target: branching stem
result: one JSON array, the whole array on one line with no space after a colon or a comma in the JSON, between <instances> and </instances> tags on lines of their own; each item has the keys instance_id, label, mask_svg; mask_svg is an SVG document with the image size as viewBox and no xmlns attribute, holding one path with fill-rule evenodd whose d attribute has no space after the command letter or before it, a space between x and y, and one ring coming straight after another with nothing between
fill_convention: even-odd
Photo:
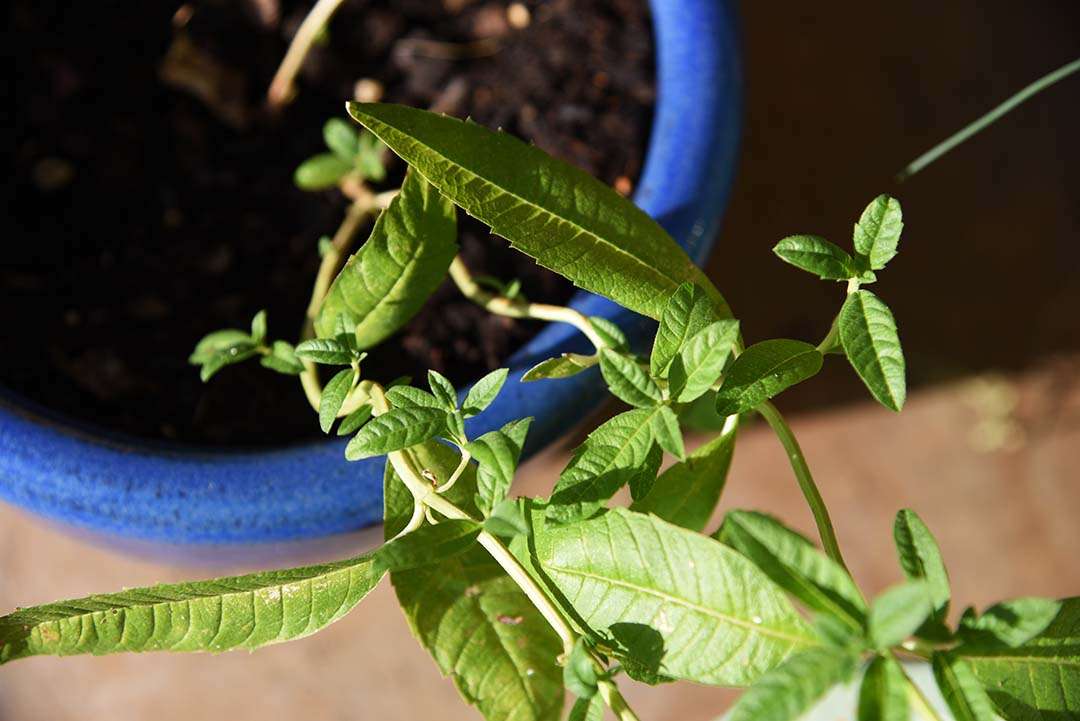
<instances>
[{"instance_id":1,"label":"branching stem","mask_svg":"<svg viewBox=\"0 0 1080 721\"><path fill-rule=\"evenodd\" d=\"M535 303L507 298L488 291L476 282L459 255L451 263L449 270L450 276L461 292L466 298L494 314L515 318L529 318L571 324L587 337L597 350L607 346L602 338L597 334L586 316L569 307Z\"/></svg>"},{"instance_id":2,"label":"branching stem","mask_svg":"<svg viewBox=\"0 0 1080 721\"><path fill-rule=\"evenodd\" d=\"M814 517L825 552L846 570L846 565L843 559L827 508L809 469L800 446L791 429L778 410L771 402L767 401L756 407L757 412L763 417L777 435L785 450L799 485Z\"/></svg>"}]
</instances>

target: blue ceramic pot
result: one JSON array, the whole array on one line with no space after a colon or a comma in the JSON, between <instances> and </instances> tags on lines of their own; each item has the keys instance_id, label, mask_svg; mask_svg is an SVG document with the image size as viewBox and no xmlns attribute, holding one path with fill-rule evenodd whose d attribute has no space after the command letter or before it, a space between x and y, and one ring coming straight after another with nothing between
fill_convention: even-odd
<instances>
[{"instance_id":1,"label":"blue ceramic pot","mask_svg":"<svg viewBox=\"0 0 1080 721\"><path fill-rule=\"evenodd\" d=\"M272 450L214 450L128 439L60 419L8 393L0 401L0 499L98 538L126 539L140 546L203 548L320 538L378 524L381 518L383 461L344 462L342 441L315 442ZM657 104L645 166L635 198L698 262L705 260L729 192L736 161L741 112L740 53L734 3L724 0L651 0L657 60ZM596 368L569 379L520 384L520 375L538 361L569 351L589 351L582 337L565 325L551 325L508 360L511 376L497 401L468 427L473 436L520 417L535 416L527 452L535 452L570 429L605 397ZM639 346L649 339L654 324L597 296L579 292L571 304L581 312L613 319Z\"/></svg>"}]
</instances>

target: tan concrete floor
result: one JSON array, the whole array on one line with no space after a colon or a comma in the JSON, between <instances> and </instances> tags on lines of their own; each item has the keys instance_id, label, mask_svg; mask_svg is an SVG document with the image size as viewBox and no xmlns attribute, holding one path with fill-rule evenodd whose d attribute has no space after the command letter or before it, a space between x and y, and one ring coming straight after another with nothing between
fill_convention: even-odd
<instances>
[{"instance_id":1,"label":"tan concrete floor","mask_svg":"<svg viewBox=\"0 0 1080 721\"><path fill-rule=\"evenodd\" d=\"M840 539L856 579L871 593L900 579L890 538L893 514L901 507L915 507L938 536L951 571L956 608L1023 594L1080 595L1080 527L1076 520L1080 505L1080 359L1013 378L986 377L916 393L900 416L865 403L792 420L835 518ZM27 659L0 669L0 721L109 721L219 719L454 719L476 719L411 638L385 582L349 616L315 637L250 653L234 652L218 656L166 654ZM90 546L10 508L0 506L0 609L133 586L215 574L213 570L162 565ZM747 507L771 510L806 532L813 530L781 449L764 427L748 428L740 442L722 508ZM700 721L713 718L735 698L732 691L681 684L654 689L633 687L628 694L645 720ZM568 454L562 447L527 463L519 491L545 489Z\"/></svg>"}]
</instances>

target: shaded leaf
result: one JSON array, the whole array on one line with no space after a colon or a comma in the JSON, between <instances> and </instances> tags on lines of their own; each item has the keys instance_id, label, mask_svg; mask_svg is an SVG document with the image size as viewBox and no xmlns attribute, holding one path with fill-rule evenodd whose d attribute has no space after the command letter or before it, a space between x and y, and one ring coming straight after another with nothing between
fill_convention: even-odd
<instances>
[{"instance_id":1,"label":"shaded leaf","mask_svg":"<svg viewBox=\"0 0 1080 721\"><path fill-rule=\"evenodd\" d=\"M434 397L438 400L441 407L447 411L454 411L457 407L457 392L453 385L446 377L434 370L429 369L427 375L430 388Z\"/></svg>"},{"instance_id":2,"label":"shaded leaf","mask_svg":"<svg viewBox=\"0 0 1080 721\"><path fill-rule=\"evenodd\" d=\"M858 700L858 721L908 721L910 717L906 677L899 663L890 656L876 656L869 665L861 682Z\"/></svg>"},{"instance_id":3,"label":"shaded leaf","mask_svg":"<svg viewBox=\"0 0 1080 721\"><path fill-rule=\"evenodd\" d=\"M268 355L261 357L260 364L267 368L286 375L297 375L303 372L304 367L296 355L294 347L288 342L281 340L275 340Z\"/></svg>"},{"instance_id":4,"label":"shaded leaf","mask_svg":"<svg viewBox=\"0 0 1080 721\"><path fill-rule=\"evenodd\" d=\"M529 526L520 503L509 499L503 499L493 508L483 524L485 530L494 535L506 538L512 538L519 535L527 535L529 531Z\"/></svg>"},{"instance_id":5,"label":"shaded leaf","mask_svg":"<svg viewBox=\"0 0 1080 721\"><path fill-rule=\"evenodd\" d=\"M451 519L442 521L435 525L427 524L389 542L378 549L375 554L375 562L387 571L395 572L413 569L438 563L465 552L474 546L480 531L480 525L470 520Z\"/></svg>"},{"instance_id":6,"label":"shaded leaf","mask_svg":"<svg viewBox=\"0 0 1080 721\"><path fill-rule=\"evenodd\" d=\"M761 513L745 511L732 511L727 514L719 535L720 539L750 559L774 582L796 597L809 608L838 617L853 629L862 630L866 619L866 605L859 590L845 569L820 551L808 540L771 517Z\"/></svg>"},{"instance_id":7,"label":"shaded leaf","mask_svg":"<svg viewBox=\"0 0 1080 721\"><path fill-rule=\"evenodd\" d=\"M871 603L868 619L868 630L869 640L877 649L887 649L900 643L913 634L933 612L926 582L917 580L894 586L884 592Z\"/></svg>"},{"instance_id":8,"label":"shaded leaf","mask_svg":"<svg viewBox=\"0 0 1080 721\"><path fill-rule=\"evenodd\" d=\"M371 418L373 411L371 404L364 404L351 413L342 420L338 427L337 434L339 436L349 435L355 432Z\"/></svg>"},{"instance_id":9,"label":"shaded leaf","mask_svg":"<svg viewBox=\"0 0 1080 721\"><path fill-rule=\"evenodd\" d=\"M898 512L894 524L894 539L902 569L909 580L924 579L934 609L933 620L943 622L948 612L951 595L949 577L936 540L927 526L913 510L904 509Z\"/></svg>"},{"instance_id":10,"label":"shaded leaf","mask_svg":"<svg viewBox=\"0 0 1080 721\"><path fill-rule=\"evenodd\" d=\"M815 375L821 368L823 357L814 346L799 341L780 339L773 339L752 345L737 357L725 375L722 385L717 394L717 413L725 416L748 411L793 385Z\"/></svg>"},{"instance_id":11,"label":"shaded leaf","mask_svg":"<svg viewBox=\"0 0 1080 721\"><path fill-rule=\"evenodd\" d=\"M934 675L941 692L956 721L996 721L996 716L989 697L964 659L948 652L935 652L931 659Z\"/></svg>"},{"instance_id":12,"label":"shaded leaf","mask_svg":"<svg viewBox=\"0 0 1080 721\"><path fill-rule=\"evenodd\" d=\"M476 501L477 506L485 516L489 515L494 507L505 498L510 488L524 442L533 419L531 417L510 422L498 430L485 433L467 444L466 449L478 463L477 476L478 495Z\"/></svg>"},{"instance_id":13,"label":"shaded leaf","mask_svg":"<svg viewBox=\"0 0 1080 721\"><path fill-rule=\"evenodd\" d=\"M978 617L966 616L961 619L960 633L964 639L980 640L987 637L1011 647L1020 647L1044 631L1057 616L1061 609L1061 602L1050 599L1034 597L1026 597L995 604Z\"/></svg>"},{"instance_id":14,"label":"shaded leaf","mask_svg":"<svg viewBox=\"0 0 1080 721\"><path fill-rule=\"evenodd\" d=\"M793 721L797 719L832 688L849 680L855 672L858 657L848 652L830 648L813 648L792 657L782 665L766 674L747 690L732 709L728 721Z\"/></svg>"},{"instance_id":15,"label":"shaded leaf","mask_svg":"<svg viewBox=\"0 0 1080 721\"><path fill-rule=\"evenodd\" d=\"M718 436L697 449L683 462L673 465L662 474L645 497L634 502L630 509L643 513L651 513L671 523L696 531L701 531L710 519L722 492L733 454L735 437L734 432Z\"/></svg>"},{"instance_id":16,"label":"shaded leaf","mask_svg":"<svg viewBox=\"0 0 1080 721\"><path fill-rule=\"evenodd\" d=\"M709 296L702 288L690 283L683 283L668 299L660 319L650 358L650 369L653 376L659 378L666 377L669 365L689 339L712 322L720 319Z\"/></svg>"},{"instance_id":17,"label":"shaded leaf","mask_svg":"<svg viewBox=\"0 0 1080 721\"><path fill-rule=\"evenodd\" d=\"M883 405L891 410L898 411L902 408L906 398L905 362L894 318L888 307L870 291L860 290L849 294L841 310L838 321L841 344L850 362L872 395Z\"/></svg>"},{"instance_id":18,"label":"shaded leaf","mask_svg":"<svg viewBox=\"0 0 1080 721\"><path fill-rule=\"evenodd\" d=\"M573 705L568 716L568 721L603 721L605 704L601 696L595 695L589 699L578 698Z\"/></svg>"},{"instance_id":19,"label":"shaded leaf","mask_svg":"<svg viewBox=\"0 0 1080 721\"><path fill-rule=\"evenodd\" d=\"M319 412L319 421L321 430L325 433L329 432L346 398L354 385L356 374L352 368L347 368L336 374L323 388L320 399Z\"/></svg>"},{"instance_id":20,"label":"shaded leaf","mask_svg":"<svg viewBox=\"0 0 1080 721\"><path fill-rule=\"evenodd\" d=\"M726 314L726 304L704 275L659 225L630 201L586 173L504 133L494 132L475 124L403 106L348 103L349 113L464 210L491 226L494 233L508 239L512 246L582 287L605 296L634 311L658 320L668 297L684 280L700 284Z\"/></svg>"},{"instance_id":21,"label":"shaded leaf","mask_svg":"<svg viewBox=\"0 0 1080 721\"><path fill-rule=\"evenodd\" d=\"M445 277L450 263L457 252L455 211L451 203L443 197L416 172L408 172L400 191L378 218L367 241L347 262L331 286L315 321L315 327L320 338L335 335L338 316L345 316L355 323L355 336L358 346L363 349L373 347L402 327L420 308Z\"/></svg>"},{"instance_id":22,"label":"shaded leaf","mask_svg":"<svg viewBox=\"0 0 1080 721\"><path fill-rule=\"evenodd\" d=\"M676 413L667 405L659 407L659 412L653 419L653 434L657 444L664 450L681 460L685 460L685 451L682 434Z\"/></svg>"},{"instance_id":23,"label":"shaded leaf","mask_svg":"<svg viewBox=\"0 0 1080 721\"><path fill-rule=\"evenodd\" d=\"M596 695L598 690L597 684L599 679L597 671L583 639L579 636L563 669L564 686L576 696L583 699L589 699Z\"/></svg>"},{"instance_id":24,"label":"shaded leaf","mask_svg":"<svg viewBox=\"0 0 1080 721\"><path fill-rule=\"evenodd\" d=\"M645 461L630 477L627 482L632 499L639 499L648 495L657 479L657 475L663 462L663 449L655 443L647 453Z\"/></svg>"},{"instance_id":25,"label":"shaded leaf","mask_svg":"<svg viewBox=\"0 0 1080 721\"><path fill-rule=\"evenodd\" d=\"M657 385L638 364L634 358L603 347L599 352L601 372L611 393L631 406L642 408L654 406L662 401L662 393Z\"/></svg>"}]
</instances>

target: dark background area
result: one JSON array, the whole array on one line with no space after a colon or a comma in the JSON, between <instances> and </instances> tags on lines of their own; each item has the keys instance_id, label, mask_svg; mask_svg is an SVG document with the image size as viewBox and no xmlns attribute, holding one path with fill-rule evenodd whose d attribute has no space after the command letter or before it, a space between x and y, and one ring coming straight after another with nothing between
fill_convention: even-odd
<instances>
[{"instance_id":1,"label":"dark background area","mask_svg":"<svg viewBox=\"0 0 1080 721\"><path fill-rule=\"evenodd\" d=\"M902 184L893 175L914 158L1039 77L1080 56L1080 2L973 2L945 3L744 3L746 109L741 166L709 270L742 320L748 343L777 335L819 341L843 299L843 285L824 282L779 261L770 250L782 236L814 232L850 249L852 226L867 203L880 192L895 195L903 204L905 226L899 254L870 289L888 302L897 318L908 361L909 384L916 386L988 369L1021 370L1080 346L1080 74L1050 88ZM822 377L784 394L789 408L865 397L858 380L838 357L827 363Z\"/></svg>"}]
</instances>

